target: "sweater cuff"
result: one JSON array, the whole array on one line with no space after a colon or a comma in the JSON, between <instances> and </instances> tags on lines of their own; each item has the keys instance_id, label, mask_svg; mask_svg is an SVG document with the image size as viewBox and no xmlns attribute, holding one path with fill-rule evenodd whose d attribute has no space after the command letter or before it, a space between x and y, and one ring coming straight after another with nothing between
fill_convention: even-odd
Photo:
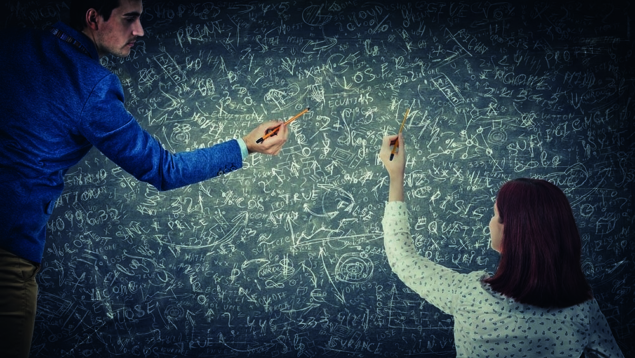
<instances>
[{"instance_id":1,"label":"sweater cuff","mask_svg":"<svg viewBox=\"0 0 635 358\"><path fill-rule=\"evenodd\" d=\"M403 201L387 201L386 204L385 209L385 213L389 211L395 213L400 214L402 215L407 214L407 206L405 202Z\"/></svg>"}]
</instances>

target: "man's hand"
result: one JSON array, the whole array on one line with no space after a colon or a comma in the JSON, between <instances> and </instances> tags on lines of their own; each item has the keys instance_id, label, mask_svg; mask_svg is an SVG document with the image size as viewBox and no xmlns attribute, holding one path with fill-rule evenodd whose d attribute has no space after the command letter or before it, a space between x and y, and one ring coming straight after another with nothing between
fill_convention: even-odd
<instances>
[{"instance_id":1,"label":"man's hand","mask_svg":"<svg viewBox=\"0 0 635 358\"><path fill-rule=\"evenodd\" d=\"M288 135L288 130L283 121L270 121L261 124L244 137L243 138L249 153L259 153L271 155L276 155L279 153L287 139ZM274 130L278 126L280 127L276 133L270 136L260 143L256 142L270 131Z\"/></svg>"}]
</instances>

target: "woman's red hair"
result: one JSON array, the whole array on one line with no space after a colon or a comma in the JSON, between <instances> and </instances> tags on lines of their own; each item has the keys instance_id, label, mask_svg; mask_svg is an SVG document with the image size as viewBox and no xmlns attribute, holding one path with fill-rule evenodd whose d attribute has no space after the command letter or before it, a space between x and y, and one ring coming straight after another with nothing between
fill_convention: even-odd
<instances>
[{"instance_id":1,"label":"woman's red hair","mask_svg":"<svg viewBox=\"0 0 635 358\"><path fill-rule=\"evenodd\" d=\"M562 308L581 303L592 298L591 289L581 269L581 241L570 204L562 191L556 186L544 180L520 178L506 183L499 190L496 201L500 219L504 225L500 261L495 275L485 280L494 290L519 302L547 308L552 307Z\"/></svg>"}]
</instances>

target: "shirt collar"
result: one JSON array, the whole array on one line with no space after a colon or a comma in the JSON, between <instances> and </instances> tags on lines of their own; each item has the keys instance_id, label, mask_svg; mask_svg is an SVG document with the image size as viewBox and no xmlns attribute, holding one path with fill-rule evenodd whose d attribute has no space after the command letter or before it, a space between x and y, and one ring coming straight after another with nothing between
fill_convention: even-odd
<instances>
[{"instance_id":1,"label":"shirt collar","mask_svg":"<svg viewBox=\"0 0 635 358\"><path fill-rule=\"evenodd\" d=\"M83 33L79 32L62 22L58 22L52 26L52 27L61 31L75 40L87 51L90 57L94 59L99 60L99 56L96 47L90 38Z\"/></svg>"}]
</instances>

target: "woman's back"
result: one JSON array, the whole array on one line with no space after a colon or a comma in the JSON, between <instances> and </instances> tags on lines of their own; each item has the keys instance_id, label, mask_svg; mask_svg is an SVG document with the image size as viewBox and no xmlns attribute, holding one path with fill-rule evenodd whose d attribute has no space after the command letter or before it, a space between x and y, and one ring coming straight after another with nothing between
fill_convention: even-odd
<instances>
[{"instance_id":1,"label":"woman's back","mask_svg":"<svg viewBox=\"0 0 635 358\"><path fill-rule=\"evenodd\" d=\"M391 268L406 285L430 303L454 317L454 331L457 357L573 357L578 358L585 352L595 352L597 356L619 357L623 356L612 335L607 322L594 298L568 308L544 308L520 303L492 290L483 280L488 276L485 272L479 271L463 274L435 263L419 255L413 244L409 229L407 210L405 202L393 201L387 203L383 221L385 249Z\"/></svg>"},{"instance_id":2,"label":"woman's back","mask_svg":"<svg viewBox=\"0 0 635 358\"><path fill-rule=\"evenodd\" d=\"M455 326L455 338L458 357L580 357L585 350L600 352L610 357L619 356L619 350L611 350L611 342L615 343L607 322L594 299L566 308L544 308L519 303L492 290L489 285L479 280L473 281L467 279L465 288L460 290L466 293L460 297L454 312Z\"/></svg>"}]
</instances>

